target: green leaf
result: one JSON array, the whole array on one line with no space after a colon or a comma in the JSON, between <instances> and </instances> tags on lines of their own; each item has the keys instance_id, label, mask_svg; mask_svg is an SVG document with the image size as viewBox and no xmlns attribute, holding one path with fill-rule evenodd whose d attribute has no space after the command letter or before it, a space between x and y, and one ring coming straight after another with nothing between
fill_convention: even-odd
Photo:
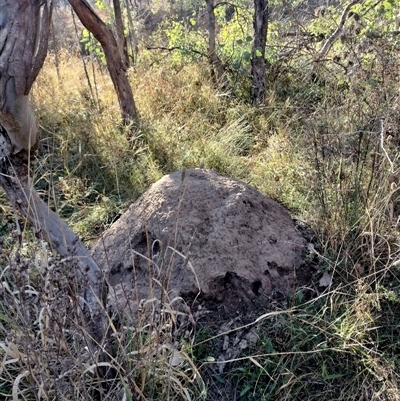
<instances>
[{"instance_id":1,"label":"green leaf","mask_svg":"<svg viewBox=\"0 0 400 401\"><path fill-rule=\"evenodd\" d=\"M20 330L20 329L15 321L13 320L7 315L2 312L0 312L0 320L5 322L9 324L16 330ZM2 328L3 330L3 327Z\"/></svg>"},{"instance_id":2,"label":"green leaf","mask_svg":"<svg viewBox=\"0 0 400 401\"><path fill-rule=\"evenodd\" d=\"M384 1L383 3L383 7L384 7L386 11L392 11L393 7L391 3L389 2L391 1Z\"/></svg>"},{"instance_id":3,"label":"green leaf","mask_svg":"<svg viewBox=\"0 0 400 401\"><path fill-rule=\"evenodd\" d=\"M240 392L240 397L244 396L247 393L254 387L254 384L250 383L252 384L247 384L244 389Z\"/></svg>"},{"instance_id":4,"label":"green leaf","mask_svg":"<svg viewBox=\"0 0 400 401\"><path fill-rule=\"evenodd\" d=\"M96 0L95 3L95 4L99 10L105 10L105 5L103 1L101 0Z\"/></svg>"},{"instance_id":5,"label":"green leaf","mask_svg":"<svg viewBox=\"0 0 400 401\"><path fill-rule=\"evenodd\" d=\"M300 290L296 293L296 298L299 303L301 303L303 301L304 297L304 293Z\"/></svg>"},{"instance_id":6,"label":"green leaf","mask_svg":"<svg viewBox=\"0 0 400 401\"><path fill-rule=\"evenodd\" d=\"M245 61L250 61L251 57L251 53L247 51L243 52L243 57Z\"/></svg>"},{"instance_id":7,"label":"green leaf","mask_svg":"<svg viewBox=\"0 0 400 401\"><path fill-rule=\"evenodd\" d=\"M236 62L232 64L232 69L236 71L238 71L240 68L241 67L241 63L240 62Z\"/></svg>"},{"instance_id":8,"label":"green leaf","mask_svg":"<svg viewBox=\"0 0 400 401\"><path fill-rule=\"evenodd\" d=\"M343 377L344 376L346 375L343 374L326 374L322 376L325 381L327 380L331 380Z\"/></svg>"},{"instance_id":9,"label":"green leaf","mask_svg":"<svg viewBox=\"0 0 400 401\"><path fill-rule=\"evenodd\" d=\"M243 40L239 39L237 40L236 41L236 42L238 45L242 45L243 44Z\"/></svg>"},{"instance_id":10,"label":"green leaf","mask_svg":"<svg viewBox=\"0 0 400 401\"><path fill-rule=\"evenodd\" d=\"M255 53L256 57L262 57L262 53L260 49L256 49Z\"/></svg>"},{"instance_id":11,"label":"green leaf","mask_svg":"<svg viewBox=\"0 0 400 401\"><path fill-rule=\"evenodd\" d=\"M253 37L251 36L247 36L246 38L246 42L251 42L253 39Z\"/></svg>"},{"instance_id":12,"label":"green leaf","mask_svg":"<svg viewBox=\"0 0 400 401\"><path fill-rule=\"evenodd\" d=\"M195 26L197 23L195 19L194 18L190 18L189 21L192 26Z\"/></svg>"}]
</instances>

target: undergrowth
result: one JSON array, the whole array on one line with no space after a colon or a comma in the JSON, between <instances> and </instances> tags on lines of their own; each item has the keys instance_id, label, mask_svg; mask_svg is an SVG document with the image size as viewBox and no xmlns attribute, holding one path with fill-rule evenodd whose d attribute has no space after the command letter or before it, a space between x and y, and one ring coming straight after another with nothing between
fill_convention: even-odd
<instances>
[{"instance_id":1,"label":"undergrowth","mask_svg":"<svg viewBox=\"0 0 400 401\"><path fill-rule=\"evenodd\" d=\"M56 59L50 55L35 85L32 98L41 128L41 142L33 170L34 184L48 202L88 244L98 238L153 182L176 169L203 167L246 181L282 204L313 229L316 239L310 246L314 278L308 287L300 288L287 307L277 304L276 309L241 330L253 333L241 356L232 359L221 368L217 357L221 336L205 326L189 338L173 338L173 317L147 321L136 327L109 319L114 351L111 363L115 373L109 397L146 400L201 400L212 399L270 400L400 400L399 317L400 288L399 251L399 110L397 61L377 51L375 68L360 64L348 82L337 81L340 74L336 64L327 62L325 68L288 68L269 79L267 101L261 109L253 107L237 94L249 85L245 77L239 89L225 94L213 86L206 64L187 64L178 69L162 65L138 65L129 72L141 120L137 128L121 126L118 106L109 77L103 67L89 61L90 88L79 57L62 51ZM68 260L58 260L27 231L20 233L18 227L24 227L1 194L0 353L0 396L15 400L90 399L103 388L96 375L79 316L79 285L68 274ZM318 284L323 272L332 279L326 290Z\"/></svg>"}]
</instances>

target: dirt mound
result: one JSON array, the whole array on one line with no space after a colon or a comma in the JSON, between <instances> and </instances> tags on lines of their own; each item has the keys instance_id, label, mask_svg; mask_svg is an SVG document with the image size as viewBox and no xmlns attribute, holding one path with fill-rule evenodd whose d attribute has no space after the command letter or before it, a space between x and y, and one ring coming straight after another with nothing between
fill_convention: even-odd
<instances>
[{"instance_id":1,"label":"dirt mound","mask_svg":"<svg viewBox=\"0 0 400 401\"><path fill-rule=\"evenodd\" d=\"M265 305L271 298L290 295L297 285L304 283L303 260L306 242L295 226L288 212L278 203L267 198L258 191L245 183L218 175L211 171L196 169L179 171L166 176L156 183L108 230L93 250L93 254L98 263L106 269L111 287L110 295L113 308L125 308L129 305L131 315L134 319L141 305L157 300L166 303L177 297L192 300L197 297L223 305L225 314L229 316L245 312L255 305Z\"/></svg>"}]
</instances>

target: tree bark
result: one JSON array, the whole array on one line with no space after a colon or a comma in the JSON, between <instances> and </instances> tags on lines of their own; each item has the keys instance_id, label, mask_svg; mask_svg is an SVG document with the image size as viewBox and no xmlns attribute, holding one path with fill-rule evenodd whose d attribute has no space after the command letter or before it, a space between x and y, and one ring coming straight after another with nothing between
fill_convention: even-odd
<instances>
[{"instance_id":1,"label":"tree bark","mask_svg":"<svg viewBox=\"0 0 400 401\"><path fill-rule=\"evenodd\" d=\"M46 56L51 16L52 1L22 0L0 0L0 182L14 208L30 221L37 234L41 236L63 257L71 257L71 268L78 281L83 284L85 305L83 309L90 346L97 351L103 343L108 322L102 302L106 293L103 287L103 273L78 238L58 216L39 197L30 180L28 167L33 145L37 140L37 124L28 101L28 95L35 79L42 66Z\"/></svg>"},{"instance_id":2,"label":"tree bark","mask_svg":"<svg viewBox=\"0 0 400 401\"><path fill-rule=\"evenodd\" d=\"M254 0L254 16L253 21L254 33L254 37L252 49L251 69L252 71L252 100L255 105L260 105L265 101L266 87L266 70L265 53L268 24L268 0Z\"/></svg>"},{"instance_id":3,"label":"tree bark","mask_svg":"<svg viewBox=\"0 0 400 401\"><path fill-rule=\"evenodd\" d=\"M49 33L51 9L50 5L46 3L42 10L40 2L17 0L0 0L0 123L6 130L10 143L10 152L15 153L22 151L29 151L37 141L37 130L36 121L28 103L28 94L33 83L39 72L47 53L47 40Z\"/></svg>"},{"instance_id":4,"label":"tree bark","mask_svg":"<svg viewBox=\"0 0 400 401\"><path fill-rule=\"evenodd\" d=\"M125 69L129 68L129 61L127 47L127 42L126 37L124 33L124 26L123 22L121 9L120 0L113 0L114 12L116 26L118 41L118 46L121 59Z\"/></svg>"},{"instance_id":5,"label":"tree bark","mask_svg":"<svg viewBox=\"0 0 400 401\"><path fill-rule=\"evenodd\" d=\"M130 65L131 64L135 64L138 51L138 44L135 35L133 22L131 12L132 14L132 11L129 6L129 1L125 0L125 5L127 14L128 24L128 30L129 32L128 37L130 48L131 54L128 53L128 58L130 55L131 59Z\"/></svg>"},{"instance_id":6,"label":"tree bark","mask_svg":"<svg viewBox=\"0 0 400 401\"><path fill-rule=\"evenodd\" d=\"M126 69L119 52L118 45L111 30L99 17L90 6L86 0L68 0L81 22L93 35L101 45L105 55L107 66L117 94L122 114L123 122L128 123L132 121L138 122L138 115L133 96L132 90L126 75Z\"/></svg>"},{"instance_id":7,"label":"tree bark","mask_svg":"<svg viewBox=\"0 0 400 401\"><path fill-rule=\"evenodd\" d=\"M222 63L216 52L216 26L214 10L214 0L206 0L206 5L208 20L208 57L211 68L211 74L213 79L215 83L224 87L228 84L226 77L225 71Z\"/></svg>"}]
</instances>

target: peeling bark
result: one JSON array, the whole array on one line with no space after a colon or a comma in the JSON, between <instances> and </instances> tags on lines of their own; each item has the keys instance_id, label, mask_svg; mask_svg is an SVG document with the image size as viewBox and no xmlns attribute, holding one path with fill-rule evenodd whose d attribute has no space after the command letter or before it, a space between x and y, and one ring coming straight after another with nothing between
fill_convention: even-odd
<instances>
[{"instance_id":1,"label":"peeling bark","mask_svg":"<svg viewBox=\"0 0 400 401\"><path fill-rule=\"evenodd\" d=\"M122 114L123 120L127 123L138 120L138 115L135 104L131 87L126 74L126 68L120 55L118 45L111 30L99 17L90 6L86 0L68 0L81 22L93 35L101 45L105 56L107 65L118 99Z\"/></svg>"},{"instance_id":2,"label":"peeling bark","mask_svg":"<svg viewBox=\"0 0 400 401\"><path fill-rule=\"evenodd\" d=\"M35 1L11 0L0 0L0 124L5 128L12 146L12 153L17 153L23 150L28 151L37 141L37 132L36 121L28 103L28 93L39 72L47 53L47 45L50 26L51 6L45 2L41 8L41 2Z\"/></svg>"}]
</instances>

